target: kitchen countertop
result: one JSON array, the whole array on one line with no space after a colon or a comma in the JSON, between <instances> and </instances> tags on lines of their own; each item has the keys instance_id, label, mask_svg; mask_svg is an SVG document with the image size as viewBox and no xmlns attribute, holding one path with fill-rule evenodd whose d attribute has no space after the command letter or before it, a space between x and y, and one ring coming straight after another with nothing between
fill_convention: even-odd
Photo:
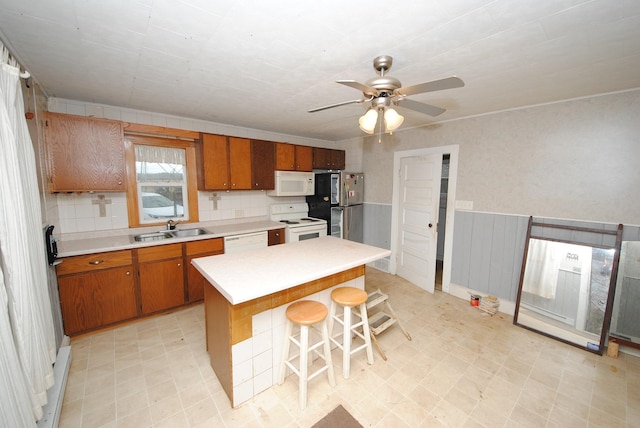
<instances>
[{"instance_id":1,"label":"kitchen countertop","mask_svg":"<svg viewBox=\"0 0 640 428\"><path fill-rule=\"evenodd\" d=\"M136 242L131 239L133 235L163 230L162 227L131 229L98 233L83 239L65 239L64 235L57 240L59 258L103 252L122 250L194 241L271 230L285 227L282 223L268 220L221 224L217 223L179 224L177 230L183 230L197 228L202 228L212 232L208 234L189 237L164 239L156 241Z\"/></svg>"},{"instance_id":2,"label":"kitchen countertop","mask_svg":"<svg viewBox=\"0 0 640 428\"><path fill-rule=\"evenodd\" d=\"M213 286L233 305L245 302L290 288L308 282L344 271L389 256L392 251L330 236L272 246L263 249L251 250L246 252L205 257L195 259L191 262Z\"/></svg>"}]
</instances>

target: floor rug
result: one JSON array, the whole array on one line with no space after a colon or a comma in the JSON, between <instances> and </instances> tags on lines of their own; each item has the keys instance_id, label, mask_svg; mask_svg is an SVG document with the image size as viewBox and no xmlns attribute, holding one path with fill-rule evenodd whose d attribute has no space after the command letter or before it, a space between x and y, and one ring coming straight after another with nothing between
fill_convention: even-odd
<instances>
[{"instance_id":1,"label":"floor rug","mask_svg":"<svg viewBox=\"0 0 640 428\"><path fill-rule=\"evenodd\" d=\"M350 413L346 411L342 405L340 405L333 410L315 424L314 424L312 428L362 428L362 426Z\"/></svg>"}]
</instances>

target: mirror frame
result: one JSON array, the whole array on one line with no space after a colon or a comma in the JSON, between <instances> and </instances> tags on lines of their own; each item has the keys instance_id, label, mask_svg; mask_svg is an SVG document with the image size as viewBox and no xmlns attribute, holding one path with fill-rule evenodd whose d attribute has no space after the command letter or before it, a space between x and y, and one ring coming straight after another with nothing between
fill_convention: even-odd
<instances>
[{"instance_id":1,"label":"mirror frame","mask_svg":"<svg viewBox=\"0 0 640 428\"><path fill-rule=\"evenodd\" d=\"M624 251L626 243L627 247L632 246L640 245L640 241L632 240L628 241L623 241L621 247L618 271L618 276L616 284L616 288L613 307L611 319L612 323L616 318L616 310L620 303L620 300L616 301L615 299L621 297L620 293L625 271L625 263L628 261L624 259L626 255ZM627 337L623 334L617 331L614 331L610 326L609 336L608 338L609 342L615 342L621 345L628 346L636 349L640 349L640 341L634 340L635 338Z\"/></svg>"},{"instance_id":2,"label":"mirror frame","mask_svg":"<svg viewBox=\"0 0 640 428\"><path fill-rule=\"evenodd\" d=\"M623 224L618 224L616 229L583 227L557 223L535 221L531 215L529 219L516 302L514 311L513 324L590 352L602 355L611 320L620 253ZM531 239L541 240L579 245L594 248L614 250L613 262L609 284L603 322L597 349L587 346L583 346L552 334L523 324L518 321L525 272ZM576 240L566 238L567 235L577 235L576 231L582 236L590 236L591 239ZM609 245L596 243L597 241L604 242L610 241L614 238L616 242Z\"/></svg>"}]
</instances>

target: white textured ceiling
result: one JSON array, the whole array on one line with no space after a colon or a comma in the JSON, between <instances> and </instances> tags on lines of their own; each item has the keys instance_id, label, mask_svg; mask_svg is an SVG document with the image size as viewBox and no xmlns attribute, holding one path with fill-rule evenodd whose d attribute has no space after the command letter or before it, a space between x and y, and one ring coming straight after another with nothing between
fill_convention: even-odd
<instances>
[{"instance_id":1,"label":"white textured ceiling","mask_svg":"<svg viewBox=\"0 0 640 428\"><path fill-rule=\"evenodd\" d=\"M640 0L429 0L397 1L203 0L0 0L0 38L37 80L49 96L157 112L312 138L340 140L363 135L356 122L367 105L354 104L309 114L307 109L360 98L361 92L334 82L339 79L352 79L361 82L376 76L371 60L379 54L391 55L395 60L390 73L406 86L455 75L466 81L463 88L410 96L414 100L447 108L447 112L435 118L398 108L405 117L404 128L494 111L640 87Z\"/></svg>"}]
</instances>

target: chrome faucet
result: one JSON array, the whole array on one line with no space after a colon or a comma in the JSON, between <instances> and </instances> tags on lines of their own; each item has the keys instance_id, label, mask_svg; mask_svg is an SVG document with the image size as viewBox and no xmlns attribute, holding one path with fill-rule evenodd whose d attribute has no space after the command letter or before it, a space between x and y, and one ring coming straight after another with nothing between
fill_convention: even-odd
<instances>
[{"instance_id":1,"label":"chrome faucet","mask_svg":"<svg viewBox=\"0 0 640 428\"><path fill-rule=\"evenodd\" d=\"M167 230L175 230L178 223L171 219L170 218L167 222Z\"/></svg>"}]
</instances>

